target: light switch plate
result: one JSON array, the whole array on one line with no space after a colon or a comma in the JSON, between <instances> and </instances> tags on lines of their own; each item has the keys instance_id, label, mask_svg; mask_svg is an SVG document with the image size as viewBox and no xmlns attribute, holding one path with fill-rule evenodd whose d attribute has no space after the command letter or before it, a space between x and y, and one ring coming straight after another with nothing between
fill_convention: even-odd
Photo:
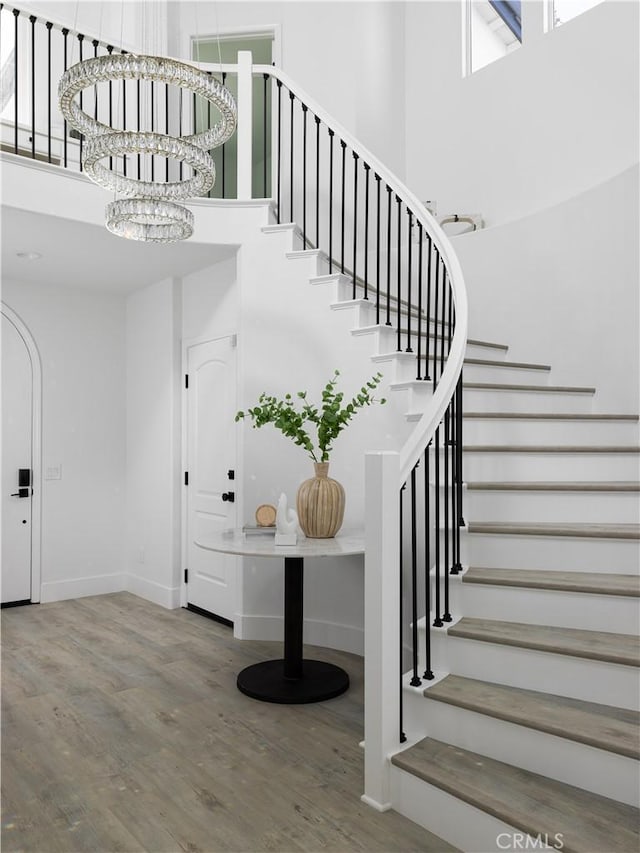
<instances>
[{"instance_id":1,"label":"light switch plate","mask_svg":"<svg viewBox=\"0 0 640 853\"><path fill-rule=\"evenodd\" d=\"M62 468L61 464L57 464L59 465L47 466L45 470L45 480L62 480Z\"/></svg>"}]
</instances>

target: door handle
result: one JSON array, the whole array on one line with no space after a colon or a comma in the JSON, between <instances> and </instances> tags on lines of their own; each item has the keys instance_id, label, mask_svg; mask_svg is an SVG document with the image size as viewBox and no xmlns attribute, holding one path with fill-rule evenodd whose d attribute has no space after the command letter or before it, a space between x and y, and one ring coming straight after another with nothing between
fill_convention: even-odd
<instances>
[{"instance_id":1,"label":"door handle","mask_svg":"<svg viewBox=\"0 0 640 853\"><path fill-rule=\"evenodd\" d=\"M30 497L30 489L28 488L19 488L19 492L13 493L10 495L13 496L20 498L26 498Z\"/></svg>"},{"instance_id":2,"label":"door handle","mask_svg":"<svg viewBox=\"0 0 640 853\"><path fill-rule=\"evenodd\" d=\"M235 492L232 491L228 492L222 493L222 501L225 502L229 502L233 503L235 500Z\"/></svg>"}]
</instances>

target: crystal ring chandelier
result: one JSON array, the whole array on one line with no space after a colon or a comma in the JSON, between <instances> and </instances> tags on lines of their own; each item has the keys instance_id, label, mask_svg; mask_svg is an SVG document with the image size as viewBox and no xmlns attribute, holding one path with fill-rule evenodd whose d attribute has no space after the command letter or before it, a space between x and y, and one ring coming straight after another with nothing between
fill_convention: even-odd
<instances>
[{"instance_id":1,"label":"crystal ring chandelier","mask_svg":"<svg viewBox=\"0 0 640 853\"><path fill-rule=\"evenodd\" d=\"M110 54L81 61L67 70L60 79L58 87L59 106L66 122L84 137L83 166L87 174L95 183L118 194L132 198L112 202L107 207L107 228L113 233L126 238L156 242L171 242L189 237L193 231L193 215L185 208L175 204L176 200L204 194L214 185L216 167L208 151L225 143L235 133L237 113L234 97L215 77L192 66L169 58L130 54ZM84 111L74 99L85 90L100 84L126 80L145 81L177 87L199 97L218 110L220 117L216 124L198 133L177 137L152 131L126 131L101 122ZM160 156L180 163L179 180L168 180L134 178L118 171L118 159L128 155ZM182 163L186 165L187 173L183 178ZM108 167L103 161L109 157Z\"/></svg>"}]
</instances>

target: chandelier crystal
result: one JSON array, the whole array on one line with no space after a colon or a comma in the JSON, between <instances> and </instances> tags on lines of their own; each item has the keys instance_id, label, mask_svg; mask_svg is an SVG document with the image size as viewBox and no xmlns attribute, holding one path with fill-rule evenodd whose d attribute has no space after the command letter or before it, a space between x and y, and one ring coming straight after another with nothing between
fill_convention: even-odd
<instances>
[{"instance_id":1,"label":"chandelier crystal","mask_svg":"<svg viewBox=\"0 0 640 853\"><path fill-rule=\"evenodd\" d=\"M215 166L209 151L225 143L235 132L238 112L233 96L215 77L190 65L168 58L126 53L89 58L72 66L59 78L58 93L60 109L67 123L84 137L82 160L85 172L94 182L115 193L129 198L114 201L106 207L107 227L114 234L131 239L155 242L171 242L189 237L193 231L193 215L175 201L204 194L214 185ZM153 82L186 90L217 109L220 117L216 124L198 133L178 137L153 131L119 129L102 122L82 109L75 99L85 90L98 84L128 80ZM131 155L161 156L180 164L179 180L147 180L118 172L118 159ZM183 163L187 168L183 178Z\"/></svg>"}]
</instances>

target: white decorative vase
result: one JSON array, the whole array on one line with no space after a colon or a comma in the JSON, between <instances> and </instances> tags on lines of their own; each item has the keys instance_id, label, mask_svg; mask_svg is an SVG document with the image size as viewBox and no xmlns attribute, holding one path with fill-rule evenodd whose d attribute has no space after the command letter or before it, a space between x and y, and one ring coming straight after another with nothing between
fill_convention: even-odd
<instances>
[{"instance_id":1,"label":"white decorative vase","mask_svg":"<svg viewBox=\"0 0 640 853\"><path fill-rule=\"evenodd\" d=\"M334 537L343 523L345 504L345 493L341 484L337 481L328 477L329 462L323 463L314 463L315 476L303 482L297 492L296 503L300 526L308 538L330 538Z\"/></svg>"}]
</instances>

